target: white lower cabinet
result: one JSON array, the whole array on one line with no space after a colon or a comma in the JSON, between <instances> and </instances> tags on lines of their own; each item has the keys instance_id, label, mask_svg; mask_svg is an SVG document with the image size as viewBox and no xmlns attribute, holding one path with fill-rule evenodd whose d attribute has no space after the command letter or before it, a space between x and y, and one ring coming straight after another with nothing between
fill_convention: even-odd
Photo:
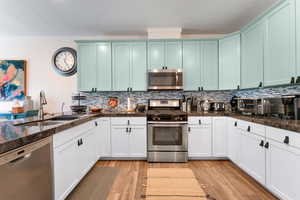
<instances>
[{"instance_id":1,"label":"white lower cabinet","mask_svg":"<svg viewBox=\"0 0 300 200\"><path fill-rule=\"evenodd\" d=\"M114 118L113 120L114 122L111 127L111 143L112 157L117 158L146 158L147 154L147 137L146 118L143 117L139 118L135 118L129 119L128 125L121 125L125 123L118 123L123 122L125 118L123 119ZM139 125L129 125L131 124L141 124Z\"/></svg>"},{"instance_id":2,"label":"white lower cabinet","mask_svg":"<svg viewBox=\"0 0 300 200\"><path fill-rule=\"evenodd\" d=\"M211 157L212 155L212 129L211 125L195 125L193 126L189 126L188 129L188 156L191 157Z\"/></svg>"},{"instance_id":3,"label":"white lower cabinet","mask_svg":"<svg viewBox=\"0 0 300 200\"><path fill-rule=\"evenodd\" d=\"M299 188L300 184L300 172L299 174L300 166L300 149L291 146L282 142L269 139L269 148L265 151L267 152L266 157L266 185L269 190L282 199L287 200L296 200L300 199L300 192ZM281 130L283 133L288 131ZM291 143L293 142L291 138Z\"/></svg>"},{"instance_id":4,"label":"white lower cabinet","mask_svg":"<svg viewBox=\"0 0 300 200\"><path fill-rule=\"evenodd\" d=\"M213 140L212 147L212 153L214 157L227 157L227 128L228 122L226 117L213 117L213 126L212 142Z\"/></svg>"},{"instance_id":5,"label":"white lower cabinet","mask_svg":"<svg viewBox=\"0 0 300 200\"><path fill-rule=\"evenodd\" d=\"M240 158L238 163L240 167L259 182L264 185L265 184L266 172L266 151L264 145L265 141L264 137L253 134L253 133L240 130L240 151L239 149Z\"/></svg>"},{"instance_id":6,"label":"white lower cabinet","mask_svg":"<svg viewBox=\"0 0 300 200\"><path fill-rule=\"evenodd\" d=\"M238 120L230 118L228 118L228 127L227 131L228 137L228 146L227 144L228 155L229 159L238 165L239 164L240 144L240 132L237 127Z\"/></svg>"},{"instance_id":7,"label":"white lower cabinet","mask_svg":"<svg viewBox=\"0 0 300 200\"><path fill-rule=\"evenodd\" d=\"M99 157L99 151L98 149L99 145L98 134L95 122L91 121L86 123L67 130L57 134L53 136L53 145L54 143L53 152L54 180L54 186L55 200L64 200L67 196L97 161ZM74 137L70 136L74 135Z\"/></svg>"},{"instance_id":8,"label":"white lower cabinet","mask_svg":"<svg viewBox=\"0 0 300 200\"><path fill-rule=\"evenodd\" d=\"M97 121L98 125L97 127L97 131L99 135L99 140L98 144L99 148L99 157L101 158L106 157L111 157L111 129L110 118L106 117L102 118L99 118Z\"/></svg>"}]
</instances>

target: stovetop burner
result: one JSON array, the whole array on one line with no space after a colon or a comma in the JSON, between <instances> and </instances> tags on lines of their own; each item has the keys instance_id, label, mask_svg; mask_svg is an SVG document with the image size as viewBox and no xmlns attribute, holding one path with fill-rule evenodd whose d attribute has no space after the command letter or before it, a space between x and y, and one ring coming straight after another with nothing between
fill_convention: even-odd
<instances>
[{"instance_id":1,"label":"stovetop burner","mask_svg":"<svg viewBox=\"0 0 300 200\"><path fill-rule=\"evenodd\" d=\"M187 121L187 113L184 112L180 110L149 110L147 113L147 117L148 121Z\"/></svg>"}]
</instances>

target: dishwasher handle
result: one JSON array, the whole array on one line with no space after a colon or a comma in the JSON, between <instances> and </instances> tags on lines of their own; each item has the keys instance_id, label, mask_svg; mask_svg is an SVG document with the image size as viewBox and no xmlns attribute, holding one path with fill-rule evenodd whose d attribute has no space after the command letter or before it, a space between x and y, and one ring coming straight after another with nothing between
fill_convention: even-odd
<instances>
[{"instance_id":1,"label":"dishwasher handle","mask_svg":"<svg viewBox=\"0 0 300 200\"><path fill-rule=\"evenodd\" d=\"M30 153L28 154L27 154L23 156L22 156L10 161L9 163L12 165L16 165L23 162L24 161L30 158L31 157L31 153Z\"/></svg>"}]
</instances>

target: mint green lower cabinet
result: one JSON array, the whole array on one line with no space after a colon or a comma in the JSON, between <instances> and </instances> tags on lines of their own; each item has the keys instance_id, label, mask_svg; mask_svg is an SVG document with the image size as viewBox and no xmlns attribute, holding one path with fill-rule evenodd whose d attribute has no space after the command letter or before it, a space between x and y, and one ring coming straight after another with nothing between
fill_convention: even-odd
<instances>
[{"instance_id":1,"label":"mint green lower cabinet","mask_svg":"<svg viewBox=\"0 0 300 200\"><path fill-rule=\"evenodd\" d=\"M295 0L287 0L273 10L267 15L266 20L266 29L267 31L265 45L266 43L265 52L264 81L264 86L270 86L284 84L288 84L295 75L296 67L295 60L295 49L296 45L295 36Z\"/></svg>"},{"instance_id":2,"label":"mint green lower cabinet","mask_svg":"<svg viewBox=\"0 0 300 200\"><path fill-rule=\"evenodd\" d=\"M263 80L264 58L264 39L265 27L265 23L261 22L254 25L242 31L241 38L241 88L253 88L257 87L262 86Z\"/></svg>"},{"instance_id":3,"label":"mint green lower cabinet","mask_svg":"<svg viewBox=\"0 0 300 200\"><path fill-rule=\"evenodd\" d=\"M201 48L200 41L183 41L183 64L184 86L184 90L189 91L194 91L201 87L201 58L200 60L201 54Z\"/></svg>"},{"instance_id":4,"label":"mint green lower cabinet","mask_svg":"<svg viewBox=\"0 0 300 200\"><path fill-rule=\"evenodd\" d=\"M164 65L165 67L165 50L164 41L149 41L148 44L148 69L161 69Z\"/></svg>"},{"instance_id":5,"label":"mint green lower cabinet","mask_svg":"<svg viewBox=\"0 0 300 200\"><path fill-rule=\"evenodd\" d=\"M127 90L130 86L130 73L131 59L131 55L130 51L131 51L130 43L124 42L115 42L117 43L112 43L113 61L112 59L113 73L113 91L127 91Z\"/></svg>"},{"instance_id":6,"label":"mint green lower cabinet","mask_svg":"<svg viewBox=\"0 0 300 200\"><path fill-rule=\"evenodd\" d=\"M181 40L179 41L166 41L165 44L165 66L169 69L182 69L182 42Z\"/></svg>"},{"instance_id":7,"label":"mint green lower cabinet","mask_svg":"<svg viewBox=\"0 0 300 200\"><path fill-rule=\"evenodd\" d=\"M237 89L240 84L240 34L236 34L236 35L229 36L219 41L219 89L224 90L233 89Z\"/></svg>"},{"instance_id":8,"label":"mint green lower cabinet","mask_svg":"<svg viewBox=\"0 0 300 200\"><path fill-rule=\"evenodd\" d=\"M147 89L147 54L146 50L147 50L146 46L146 42L133 42L131 45L131 88L135 91L146 91Z\"/></svg>"},{"instance_id":9,"label":"mint green lower cabinet","mask_svg":"<svg viewBox=\"0 0 300 200\"><path fill-rule=\"evenodd\" d=\"M97 66L96 59L97 61L96 48L97 48L95 44L79 44L78 47L78 85L77 87L79 91L90 91L94 88L96 87L97 81Z\"/></svg>"},{"instance_id":10,"label":"mint green lower cabinet","mask_svg":"<svg viewBox=\"0 0 300 200\"><path fill-rule=\"evenodd\" d=\"M296 1L296 36L297 46L296 53L297 51L296 56L297 54L296 67L297 78L300 82L300 1Z\"/></svg>"},{"instance_id":11,"label":"mint green lower cabinet","mask_svg":"<svg viewBox=\"0 0 300 200\"><path fill-rule=\"evenodd\" d=\"M202 55L201 76L201 86L202 86L204 90L218 90L219 86L219 48L218 41L204 41L201 43L202 49Z\"/></svg>"},{"instance_id":12,"label":"mint green lower cabinet","mask_svg":"<svg viewBox=\"0 0 300 200\"><path fill-rule=\"evenodd\" d=\"M96 48L97 46L97 82L96 87L97 91L110 91L112 90L111 77L111 43L109 42L105 42L101 43L97 43Z\"/></svg>"}]
</instances>

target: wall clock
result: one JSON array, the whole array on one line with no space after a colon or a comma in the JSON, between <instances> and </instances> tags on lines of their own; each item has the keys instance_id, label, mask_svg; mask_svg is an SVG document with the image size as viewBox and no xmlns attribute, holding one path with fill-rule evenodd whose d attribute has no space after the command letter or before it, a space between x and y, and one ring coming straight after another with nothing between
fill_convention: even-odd
<instances>
[{"instance_id":1,"label":"wall clock","mask_svg":"<svg viewBox=\"0 0 300 200\"><path fill-rule=\"evenodd\" d=\"M55 52L52 58L52 63L55 70L60 74L64 76L70 76L74 75L77 71L77 54L75 49L67 47L62 47L64 48L61 48L56 51Z\"/></svg>"}]
</instances>

